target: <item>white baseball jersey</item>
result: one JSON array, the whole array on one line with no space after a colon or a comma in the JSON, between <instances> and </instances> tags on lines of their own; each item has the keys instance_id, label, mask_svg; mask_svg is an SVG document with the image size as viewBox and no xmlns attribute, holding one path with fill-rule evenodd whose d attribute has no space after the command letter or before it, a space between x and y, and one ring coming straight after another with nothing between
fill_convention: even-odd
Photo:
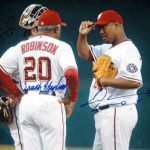
<instances>
[{"instance_id":1,"label":"white baseball jersey","mask_svg":"<svg viewBox=\"0 0 150 150\"><path fill-rule=\"evenodd\" d=\"M66 81L64 77L64 73L66 69L72 67L77 69L77 67L73 53L71 47L66 43L56 39L45 36L36 36L38 37L30 38L29 40L21 42L14 47L12 47L5 52L0 61L1 66L9 73L18 76L14 78L18 78L21 82L21 86L23 90L31 91L35 90L44 91L55 91L59 97L64 97L66 86Z\"/></svg>"},{"instance_id":2,"label":"white baseball jersey","mask_svg":"<svg viewBox=\"0 0 150 150\"><path fill-rule=\"evenodd\" d=\"M71 47L66 43L56 39L50 37L44 36L38 36L21 42L15 46L7 50L3 55L0 60L0 64L12 77L21 82L21 87L24 92L28 93L23 96L19 105L19 121L19 125L21 125L21 130L23 134L23 145L25 150L27 149L38 150L44 149L46 150L51 149L56 150L61 149L65 149L66 123L66 117L64 105L57 101L64 97L66 89L66 80L64 76L64 72L69 68L73 68L77 69L77 67L73 53ZM17 150L21 150L23 148L19 146L19 139L17 135L17 129L13 123L10 127L12 136L14 139ZM51 90L55 92L56 96L50 96ZM45 91L50 94L40 94L40 91ZM40 125L40 131L38 128ZM39 137L39 131L41 136ZM42 136L42 143L40 138L41 138Z\"/></svg>"},{"instance_id":3,"label":"white baseball jersey","mask_svg":"<svg viewBox=\"0 0 150 150\"><path fill-rule=\"evenodd\" d=\"M92 53L94 59L98 58L100 55L105 54L110 56L111 57L114 64L118 69L118 73L116 77L117 78L124 78L128 80L140 82L142 84L141 70L142 62L141 57L137 49L133 43L129 40L121 43L113 47L112 46L111 44L106 44L95 46L91 46L91 55ZM102 91L99 91L98 88L95 83L95 79L93 79L92 84L90 88L89 101L89 105L92 109L96 109L100 106L108 105L113 106L118 106L128 104L133 104L137 103L137 99L138 97L137 93L137 89L118 89L109 87L105 87Z\"/></svg>"}]
</instances>

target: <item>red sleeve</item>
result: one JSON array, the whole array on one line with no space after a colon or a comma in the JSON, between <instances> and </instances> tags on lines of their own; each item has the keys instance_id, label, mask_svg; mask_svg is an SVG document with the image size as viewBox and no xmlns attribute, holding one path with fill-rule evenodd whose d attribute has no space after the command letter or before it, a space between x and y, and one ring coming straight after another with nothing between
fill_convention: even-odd
<instances>
[{"instance_id":1,"label":"red sleeve","mask_svg":"<svg viewBox=\"0 0 150 150\"><path fill-rule=\"evenodd\" d=\"M4 86L4 90L6 88L11 95L12 93L12 95L17 97L21 95L22 93L21 92L11 78L10 75L5 72L4 69L0 68L0 86Z\"/></svg>"},{"instance_id":2,"label":"red sleeve","mask_svg":"<svg viewBox=\"0 0 150 150\"><path fill-rule=\"evenodd\" d=\"M92 46L90 46L89 51L89 56L88 61L90 62L94 62L96 60L96 56L95 56L93 51Z\"/></svg>"},{"instance_id":3,"label":"red sleeve","mask_svg":"<svg viewBox=\"0 0 150 150\"><path fill-rule=\"evenodd\" d=\"M65 73L66 82L68 87L68 97L70 100L75 102L77 100L78 96L78 86L79 82L78 77L78 71L74 68L70 68L66 70Z\"/></svg>"},{"instance_id":4,"label":"red sleeve","mask_svg":"<svg viewBox=\"0 0 150 150\"><path fill-rule=\"evenodd\" d=\"M93 56L92 55L90 50L89 52L89 56L88 60L89 62L93 62L94 60Z\"/></svg>"}]
</instances>

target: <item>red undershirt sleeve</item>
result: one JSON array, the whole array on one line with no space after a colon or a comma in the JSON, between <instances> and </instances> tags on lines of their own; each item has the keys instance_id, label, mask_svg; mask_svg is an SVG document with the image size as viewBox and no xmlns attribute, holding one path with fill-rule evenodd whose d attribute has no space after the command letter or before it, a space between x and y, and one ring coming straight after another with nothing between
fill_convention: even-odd
<instances>
[{"instance_id":1,"label":"red undershirt sleeve","mask_svg":"<svg viewBox=\"0 0 150 150\"><path fill-rule=\"evenodd\" d=\"M89 56L88 60L89 62L93 62L94 60L93 56L92 55L90 50L89 52Z\"/></svg>"},{"instance_id":2,"label":"red undershirt sleeve","mask_svg":"<svg viewBox=\"0 0 150 150\"><path fill-rule=\"evenodd\" d=\"M6 74L0 67L0 86L4 86L8 91L9 92L14 96L16 96L16 97L22 94L21 92L11 78L9 74Z\"/></svg>"},{"instance_id":3,"label":"red undershirt sleeve","mask_svg":"<svg viewBox=\"0 0 150 150\"><path fill-rule=\"evenodd\" d=\"M68 97L70 100L75 102L76 100L77 102L78 94L78 86L79 82L78 75L78 71L74 68L70 68L66 70L65 73L66 82L68 87Z\"/></svg>"}]
</instances>

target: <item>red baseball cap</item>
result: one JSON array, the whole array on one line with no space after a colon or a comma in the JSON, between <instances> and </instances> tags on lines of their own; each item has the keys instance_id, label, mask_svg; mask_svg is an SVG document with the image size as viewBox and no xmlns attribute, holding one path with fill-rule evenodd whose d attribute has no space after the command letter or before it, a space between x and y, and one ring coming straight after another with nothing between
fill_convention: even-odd
<instances>
[{"instance_id":1,"label":"red baseball cap","mask_svg":"<svg viewBox=\"0 0 150 150\"><path fill-rule=\"evenodd\" d=\"M62 21L60 17L59 13L53 10L49 10L51 9L48 10L41 14L38 21L37 26L54 26L59 25L66 26L67 24L63 22Z\"/></svg>"},{"instance_id":2,"label":"red baseball cap","mask_svg":"<svg viewBox=\"0 0 150 150\"><path fill-rule=\"evenodd\" d=\"M106 25L112 22L117 22L121 24L123 24L123 19L122 18L116 11L112 10L108 10L101 12L98 16L97 20L96 25Z\"/></svg>"}]
</instances>

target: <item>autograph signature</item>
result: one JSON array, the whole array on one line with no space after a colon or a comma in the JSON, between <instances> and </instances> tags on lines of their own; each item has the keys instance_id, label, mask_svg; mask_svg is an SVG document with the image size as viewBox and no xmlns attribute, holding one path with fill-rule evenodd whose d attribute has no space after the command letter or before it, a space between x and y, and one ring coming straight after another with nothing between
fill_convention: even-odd
<instances>
[{"instance_id":1,"label":"autograph signature","mask_svg":"<svg viewBox=\"0 0 150 150\"><path fill-rule=\"evenodd\" d=\"M114 96L112 95L107 98L107 100L111 100L118 99L124 97L129 97L138 95L138 99L137 102L141 102L139 101L143 100L144 96L145 96L149 97L150 95L150 88L149 88L144 92L142 92L138 94L134 94L126 95L116 97L112 97ZM99 104L100 106L100 102L105 98L106 98L107 93L107 89L105 88L102 89L106 92L105 93L104 96L100 99L96 99L95 101L95 99L98 95L99 94L100 94L102 90L98 91L93 97L92 99L89 99L89 101L85 103L80 105L80 107L83 107L90 104L94 103L99 102L95 107L96 108ZM117 104L125 105L126 103L125 99L124 101L118 102L120 103L115 103L109 105L119 105Z\"/></svg>"},{"instance_id":2,"label":"autograph signature","mask_svg":"<svg viewBox=\"0 0 150 150\"><path fill-rule=\"evenodd\" d=\"M15 22L15 17L13 16L11 16L6 23L7 26L5 27L8 28L4 31L2 33L0 28L0 30L1 34L0 32L0 44L4 44L7 38L11 37L12 35L13 37L13 33L15 29L16 31Z\"/></svg>"},{"instance_id":3,"label":"autograph signature","mask_svg":"<svg viewBox=\"0 0 150 150\"><path fill-rule=\"evenodd\" d=\"M48 92L51 91L64 90L65 89L67 85L65 84L60 84L60 83L62 80L64 76L62 76L60 80L59 80L57 84L54 84L53 81L48 81L44 84L43 85L40 83L36 85L31 86L30 84L29 87L25 81L25 88L22 90L26 92L29 91L35 91L33 90L38 91L44 91Z\"/></svg>"}]
</instances>

